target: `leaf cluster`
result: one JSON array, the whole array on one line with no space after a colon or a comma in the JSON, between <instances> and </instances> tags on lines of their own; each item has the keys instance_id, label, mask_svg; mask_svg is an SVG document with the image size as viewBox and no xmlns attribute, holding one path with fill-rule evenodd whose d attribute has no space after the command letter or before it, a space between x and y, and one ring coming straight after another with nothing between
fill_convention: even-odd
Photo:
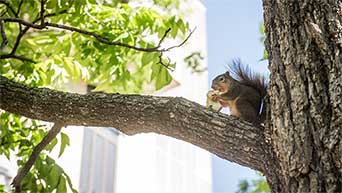
<instances>
[{"instance_id":1,"label":"leaf cluster","mask_svg":"<svg viewBox=\"0 0 342 193\"><path fill-rule=\"evenodd\" d=\"M264 177L262 177L259 173L259 178L258 178L254 180L248 181L249 180L244 180L240 181L238 185L239 189L236 193L271 193L271 191Z\"/></svg>"},{"instance_id":2,"label":"leaf cluster","mask_svg":"<svg viewBox=\"0 0 342 193\"><path fill-rule=\"evenodd\" d=\"M168 84L170 79L159 76L170 76L169 72L160 74L151 72L158 67L161 54L157 52L142 52L119 46L106 45L86 35L68 31L49 28L42 30L29 30L22 38L16 51L17 55L29 56L35 63L26 62L10 59L0 60L0 73L21 82L37 86L59 87L70 80L77 81L82 80L92 85L96 85L98 91L129 93L138 93L145 89L152 86L157 89ZM184 36L188 29L188 24L175 15L171 16L164 12L159 12L152 8L142 7L116 3L110 4L105 1L99 4L98 1L60 0L47 0L45 8L45 14L61 13L45 18L46 22L55 23L61 23L99 34L112 41L143 48L147 48L156 46L169 28L171 29L166 38L175 38ZM40 12L40 0L15 0L12 5L14 10L18 9L20 4L20 11L17 17L34 22L39 16ZM9 53L13 50L21 26L16 23L4 23L9 42L1 52ZM0 13L5 17L15 17L4 4L0 4Z\"/></svg>"},{"instance_id":3,"label":"leaf cluster","mask_svg":"<svg viewBox=\"0 0 342 193\"><path fill-rule=\"evenodd\" d=\"M0 115L0 155L5 155L8 160L13 160L15 155L17 159L17 164L19 168L25 164L29 157L33 149L47 133L48 125L40 122L11 114L3 111ZM68 184L70 189L73 190L71 181L67 175L63 170L53 159L46 155L46 153L51 152L58 143L58 139L56 137L38 157L36 162L30 173L24 178L22 185L22 190L30 190L34 192L51 192L54 190L63 190L67 188L66 183ZM60 135L60 145L59 156L62 155L66 147L70 144L69 138L66 134L62 133ZM56 191L59 192L67 192L65 191Z\"/></svg>"}]
</instances>

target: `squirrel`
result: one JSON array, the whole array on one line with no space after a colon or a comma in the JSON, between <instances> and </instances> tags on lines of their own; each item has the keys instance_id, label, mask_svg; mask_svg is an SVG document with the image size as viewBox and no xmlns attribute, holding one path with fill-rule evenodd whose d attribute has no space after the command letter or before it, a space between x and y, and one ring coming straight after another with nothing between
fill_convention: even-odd
<instances>
[{"instance_id":1,"label":"squirrel","mask_svg":"<svg viewBox=\"0 0 342 193\"><path fill-rule=\"evenodd\" d=\"M266 107L263 101L267 94L267 85L266 78L259 74L251 72L249 66L243 66L240 60L233 60L232 64L228 66L230 70L223 74L219 75L213 79L212 84L212 89L217 92L211 92L211 100L215 102L219 102L223 107L229 107L231 115L241 118L251 123L259 125L265 121L266 117ZM235 79L231 76L231 72L235 78ZM261 108L262 108L261 113L259 113Z\"/></svg>"}]
</instances>

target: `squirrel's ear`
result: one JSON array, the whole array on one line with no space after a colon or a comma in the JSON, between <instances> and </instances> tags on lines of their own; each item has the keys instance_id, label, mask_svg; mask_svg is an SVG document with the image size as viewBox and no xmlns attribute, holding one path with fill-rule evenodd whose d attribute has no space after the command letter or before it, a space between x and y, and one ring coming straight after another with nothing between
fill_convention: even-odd
<instances>
[{"instance_id":1,"label":"squirrel's ear","mask_svg":"<svg viewBox=\"0 0 342 193\"><path fill-rule=\"evenodd\" d=\"M224 74L224 75L229 77L230 76L229 71L226 71Z\"/></svg>"}]
</instances>

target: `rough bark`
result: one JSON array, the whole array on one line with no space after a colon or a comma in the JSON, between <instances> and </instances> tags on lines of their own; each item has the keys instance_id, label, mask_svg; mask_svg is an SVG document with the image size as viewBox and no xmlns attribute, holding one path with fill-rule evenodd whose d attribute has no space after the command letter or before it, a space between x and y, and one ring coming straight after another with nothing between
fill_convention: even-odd
<instances>
[{"instance_id":1,"label":"rough bark","mask_svg":"<svg viewBox=\"0 0 342 193\"><path fill-rule=\"evenodd\" d=\"M322 1L306 0L301 1L269 0L264 0L264 15L266 34L266 45L269 55L270 69L271 73L269 90L271 110L270 123L266 131L270 134L271 142L271 151L275 155L274 160L281 166L274 172L278 175L268 178L273 192L295 193L300 192L342 192L342 142L341 138L342 120L342 0L326 0Z\"/></svg>"},{"instance_id":2,"label":"rough bark","mask_svg":"<svg viewBox=\"0 0 342 193\"><path fill-rule=\"evenodd\" d=\"M61 122L65 125L74 125L95 126L112 127L116 128L122 132L130 135L139 133L152 132L169 136L188 142L203 148L223 158L259 171L263 172L266 164L264 160L268 160L264 141L263 129L256 127L249 123L221 113L212 112L200 105L182 98L165 97L134 95L128 95L95 93L84 95L55 91L45 88L33 88L16 83L0 76L0 108L6 111L22 115L29 118L52 122Z\"/></svg>"}]
</instances>

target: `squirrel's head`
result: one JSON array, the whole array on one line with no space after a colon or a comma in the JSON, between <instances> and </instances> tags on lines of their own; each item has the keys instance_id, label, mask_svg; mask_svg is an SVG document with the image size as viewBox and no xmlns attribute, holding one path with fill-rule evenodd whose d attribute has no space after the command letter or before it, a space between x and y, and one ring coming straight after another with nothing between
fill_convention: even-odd
<instances>
[{"instance_id":1,"label":"squirrel's head","mask_svg":"<svg viewBox=\"0 0 342 193\"><path fill-rule=\"evenodd\" d=\"M212 85L211 87L212 89L217 90L222 93L225 93L229 91L230 89L230 85L232 85L232 79L228 71L223 74L219 75L212 81Z\"/></svg>"}]
</instances>

